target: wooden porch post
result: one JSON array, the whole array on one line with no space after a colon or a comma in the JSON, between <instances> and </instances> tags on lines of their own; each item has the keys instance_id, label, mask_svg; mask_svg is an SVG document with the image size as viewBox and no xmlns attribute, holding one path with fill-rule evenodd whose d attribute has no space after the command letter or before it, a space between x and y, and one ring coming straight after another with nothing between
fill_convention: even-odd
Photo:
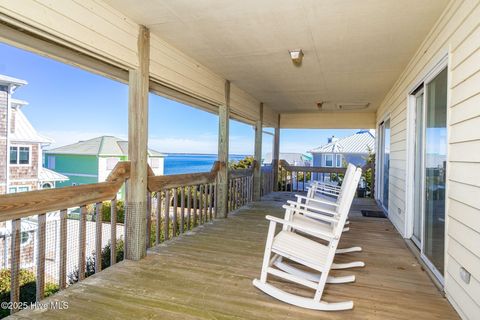
<instances>
[{"instance_id":1,"label":"wooden porch post","mask_svg":"<svg viewBox=\"0 0 480 320\"><path fill-rule=\"evenodd\" d=\"M274 184L273 189L274 191L278 191L278 175L279 157L280 129L280 115L279 113L278 118L277 126L275 127L274 138L273 155L272 159L273 181Z\"/></svg>"},{"instance_id":2,"label":"wooden porch post","mask_svg":"<svg viewBox=\"0 0 480 320\"><path fill-rule=\"evenodd\" d=\"M259 119L255 125L255 143L254 158L256 162L256 167L255 165L253 175L254 181L253 200L258 202L261 198L261 168L262 146L263 124L263 103L260 103L260 110Z\"/></svg>"},{"instance_id":3,"label":"wooden porch post","mask_svg":"<svg viewBox=\"0 0 480 320\"><path fill-rule=\"evenodd\" d=\"M228 166L229 144L229 125L230 103L230 82L226 79L225 86L225 104L220 106L219 111L219 130L218 134L219 138L218 143L218 160L224 164L218 172L218 190L216 218L226 218L228 214Z\"/></svg>"},{"instance_id":4,"label":"wooden porch post","mask_svg":"<svg viewBox=\"0 0 480 320\"><path fill-rule=\"evenodd\" d=\"M147 205L146 201L148 172L147 167L148 113L149 73L150 39L149 31L145 26L140 26L137 45L138 49L139 68L129 72L129 107L128 130L128 155L131 165L130 177L127 182L126 211L126 259L135 260L139 260L146 255L146 247L145 243L146 231L146 215Z\"/></svg>"}]
</instances>

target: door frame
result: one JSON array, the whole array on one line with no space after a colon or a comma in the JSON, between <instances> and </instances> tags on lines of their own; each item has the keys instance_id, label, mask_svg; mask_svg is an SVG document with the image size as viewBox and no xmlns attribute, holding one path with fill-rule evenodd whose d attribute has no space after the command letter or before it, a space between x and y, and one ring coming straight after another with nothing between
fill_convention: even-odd
<instances>
[{"instance_id":1,"label":"door frame","mask_svg":"<svg viewBox=\"0 0 480 320\"><path fill-rule=\"evenodd\" d=\"M426 100L427 98L426 85L430 82L442 71L447 68L447 119L446 123L447 131L447 172L446 185L445 208L445 231L444 240L445 244L444 263L445 267L447 266L448 222L448 195L449 185L448 181L449 165L449 138L450 134L449 125L450 121L449 116L451 73L449 69L450 63L450 56L448 52L443 51L433 63L429 65L421 75L410 88L408 92L407 103L407 161L406 166L405 195L406 202L405 205L406 210L405 221L405 238L413 240L414 216L414 177L415 154L415 137L416 117L415 113L416 103L416 92L421 85L423 87L424 97L423 103L424 105L424 119L426 112ZM424 214L422 214L421 221L422 234L421 237L421 247L419 251L423 262L424 262L440 283L444 287L446 274L442 275L423 253L424 237ZM422 181L422 193L424 193L424 181ZM424 196L422 196L422 208L424 205ZM425 131L424 134L423 132L425 142Z\"/></svg>"},{"instance_id":2,"label":"door frame","mask_svg":"<svg viewBox=\"0 0 480 320\"><path fill-rule=\"evenodd\" d=\"M376 174L375 181L376 190L375 191L375 197L377 201L380 205L380 207L385 213L388 217L389 212L385 207L382 201L383 197L384 188L383 177L384 179L383 162L383 152L382 147L384 143L384 135L381 129L381 125L390 120L390 130L391 128L391 118L390 113L386 113L377 123L376 128L376 134L378 138L376 142L376 150L378 150L376 153L375 170Z\"/></svg>"}]
</instances>

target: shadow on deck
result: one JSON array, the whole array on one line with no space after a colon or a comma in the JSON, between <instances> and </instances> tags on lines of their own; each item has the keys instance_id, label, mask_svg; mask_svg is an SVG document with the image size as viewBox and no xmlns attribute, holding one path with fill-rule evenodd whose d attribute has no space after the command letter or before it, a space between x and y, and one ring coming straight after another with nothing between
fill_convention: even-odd
<instances>
[{"instance_id":1,"label":"shadow on deck","mask_svg":"<svg viewBox=\"0 0 480 320\"><path fill-rule=\"evenodd\" d=\"M447 301L440 294L409 250L404 241L387 219L363 218L359 213L359 209L376 207L374 201L356 199L350 216L351 230L343 235L341 246L360 245L365 251L339 257L336 261L351 261L357 258L366 262L366 268L332 272L337 275L356 274L357 282L349 284L326 285L325 301L354 300L354 310L339 312L326 312L306 310L280 302L262 293L251 284L252 278L259 277L268 223L264 218L267 214L280 216L284 213L280 206L292 195L284 193L276 193L268 196L262 201L242 208L228 218L199 228L193 233L183 236L151 250L146 258L139 262L123 261L44 301L66 301L70 304L68 310L23 310L12 317L22 319L214 319L422 319L457 319L457 315ZM313 295L313 291L299 286L289 285L298 294Z\"/></svg>"}]
</instances>

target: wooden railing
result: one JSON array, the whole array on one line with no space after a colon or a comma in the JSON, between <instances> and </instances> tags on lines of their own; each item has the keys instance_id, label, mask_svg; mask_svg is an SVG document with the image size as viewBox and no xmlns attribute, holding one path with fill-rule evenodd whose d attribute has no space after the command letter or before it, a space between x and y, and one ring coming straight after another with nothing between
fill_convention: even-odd
<instances>
[{"instance_id":1,"label":"wooden railing","mask_svg":"<svg viewBox=\"0 0 480 320\"><path fill-rule=\"evenodd\" d=\"M164 241L171 239L211 220L216 216L216 193L217 187L216 182L217 174L222 165L220 162L215 162L211 171L202 173L184 174L160 176L149 175L148 186L149 191L147 197L148 201L147 212L147 236L146 243L147 247L158 244Z\"/></svg>"},{"instance_id":2,"label":"wooden railing","mask_svg":"<svg viewBox=\"0 0 480 320\"><path fill-rule=\"evenodd\" d=\"M261 196L266 195L274 191L274 175L273 166L271 165L265 165L261 167Z\"/></svg>"},{"instance_id":3,"label":"wooden railing","mask_svg":"<svg viewBox=\"0 0 480 320\"><path fill-rule=\"evenodd\" d=\"M127 234L124 209L126 204L117 211L117 206L121 206L121 201L117 199L117 193L129 190L123 188L130 175L130 162L119 162L108 178L106 182L12 194L0 195L0 230L8 230L11 224L11 238L8 251L5 239L4 252L9 252L8 265L3 265L2 269L9 269L8 273L11 279L10 301L16 306L11 312L17 311L20 304L21 268L35 274L36 288L35 296L37 301L49 294L96 273L123 258ZM147 248L178 236L214 219L217 214L217 179L219 170L226 165L216 161L210 172L162 176L156 176L149 167L146 217L147 229L145 243ZM253 177L254 167L244 169L229 169L227 211L233 211L253 200ZM30 254L24 244L26 226L33 226L35 240L31 245ZM271 189L271 169L263 168L264 176L261 187L264 193ZM32 261L25 263L28 255ZM103 218L107 212L108 220ZM3 238L8 239L5 233Z\"/></svg>"},{"instance_id":4,"label":"wooden railing","mask_svg":"<svg viewBox=\"0 0 480 320\"><path fill-rule=\"evenodd\" d=\"M118 221L116 201L118 193L130 175L130 162L119 162L106 181L101 183L19 193L0 195L0 223L4 229L3 240L3 252L10 252L4 258L2 269L9 269L10 281L10 303L12 313L19 310L21 282L25 282L25 273L34 273L36 286L35 296L37 301L43 299L46 294L66 288L70 284L102 270L102 265L107 266L117 262L117 244L119 239L124 241L124 221ZM103 221L103 201L108 201L110 205L110 221ZM106 247L110 249L110 261L106 261L103 255ZM87 243L96 245L87 247ZM92 239L86 239L92 234Z\"/></svg>"},{"instance_id":5,"label":"wooden railing","mask_svg":"<svg viewBox=\"0 0 480 320\"><path fill-rule=\"evenodd\" d=\"M279 165L279 182L278 191L284 191L299 192L306 191L310 183L314 180L318 180L329 181L333 183L338 182L340 179L339 175L343 176L346 172L346 168L321 167L301 166L293 166L284 160L280 160ZM364 197L373 195L374 187L373 183L369 191L365 186L366 175L369 174L374 177L374 164L369 164L362 168L362 174L363 180L357 191L357 195Z\"/></svg>"},{"instance_id":6,"label":"wooden railing","mask_svg":"<svg viewBox=\"0 0 480 320\"><path fill-rule=\"evenodd\" d=\"M284 160L280 160L279 183L279 191L289 191L296 192L305 191L312 180L318 180L326 175L330 181L335 180L339 174L345 174L346 168L317 167L303 166L294 166L290 165Z\"/></svg>"},{"instance_id":7,"label":"wooden railing","mask_svg":"<svg viewBox=\"0 0 480 320\"><path fill-rule=\"evenodd\" d=\"M246 204L253 200L253 168L255 162L251 168L241 169L229 169L228 194L228 210L229 212L233 211Z\"/></svg>"}]
</instances>

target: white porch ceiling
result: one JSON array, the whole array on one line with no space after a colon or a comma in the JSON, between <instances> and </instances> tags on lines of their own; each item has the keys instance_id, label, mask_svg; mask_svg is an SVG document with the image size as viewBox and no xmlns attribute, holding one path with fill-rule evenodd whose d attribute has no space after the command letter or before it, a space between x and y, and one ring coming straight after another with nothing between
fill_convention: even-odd
<instances>
[{"instance_id":1,"label":"white porch ceiling","mask_svg":"<svg viewBox=\"0 0 480 320\"><path fill-rule=\"evenodd\" d=\"M370 103L369 107L363 111L370 112L376 109L445 8L450 0L234 0L106 0L107 3L138 23L146 25L152 32L217 73L230 80L241 88L279 112L317 112L317 102L325 101L324 110L334 110L337 103ZM302 48L305 56L301 67L295 67L291 62L288 49Z\"/></svg>"}]
</instances>

